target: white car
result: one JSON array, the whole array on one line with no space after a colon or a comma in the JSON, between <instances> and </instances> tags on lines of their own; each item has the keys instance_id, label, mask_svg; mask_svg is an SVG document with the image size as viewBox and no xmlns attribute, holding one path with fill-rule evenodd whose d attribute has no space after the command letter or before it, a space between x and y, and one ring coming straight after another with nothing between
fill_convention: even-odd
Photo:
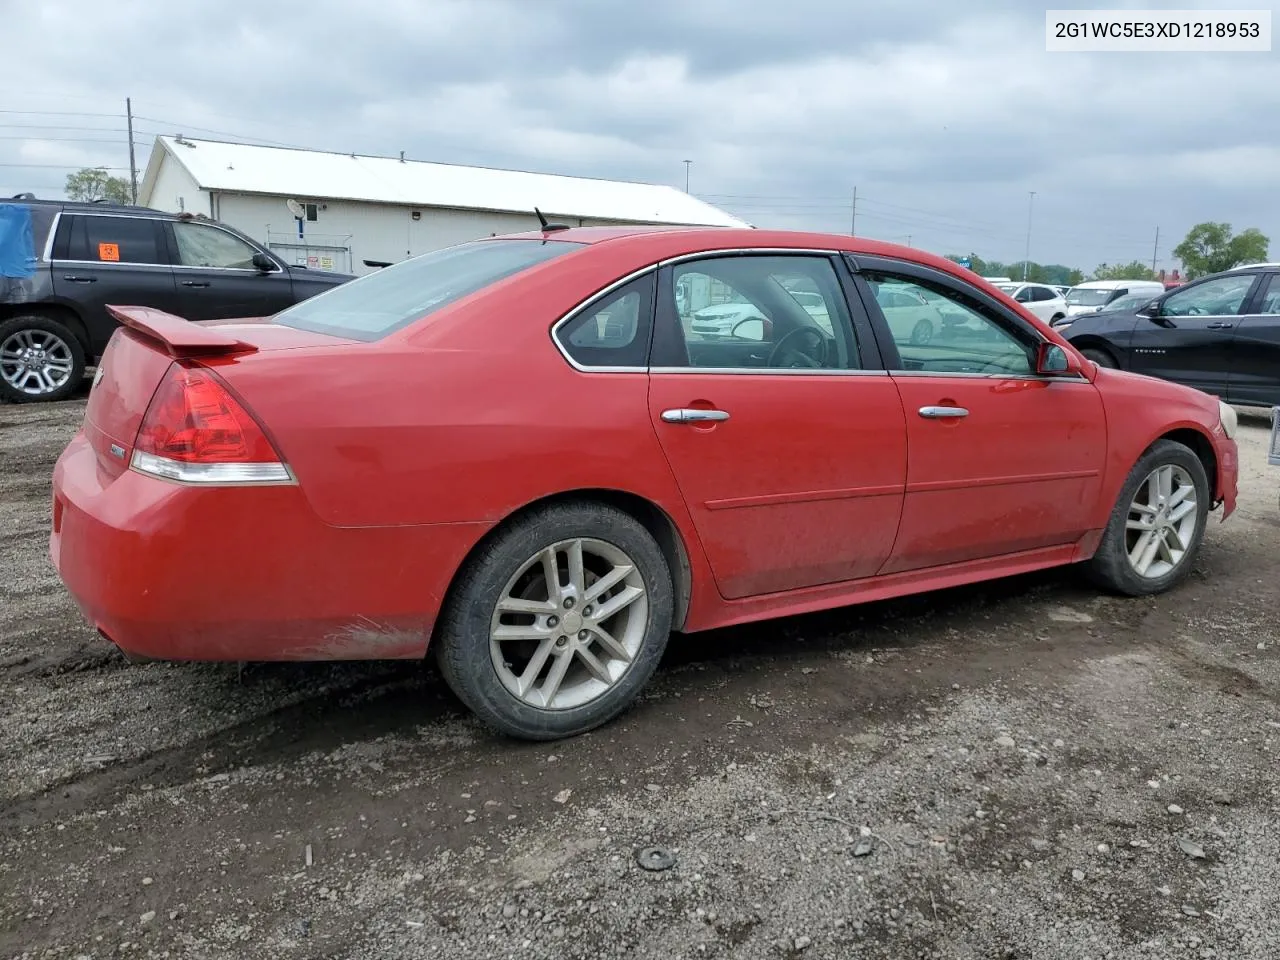
<instances>
[{"instance_id":1,"label":"white car","mask_svg":"<svg viewBox=\"0 0 1280 960\"><path fill-rule=\"evenodd\" d=\"M1068 292L1066 299L1068 316L1097 312L1104 309L1110 309L1111 303L1123 297L1136 294L1143 294L1150 300L1165 293L1164 285L1157 281L1127 280L1110 280L1108 281L1088 281L1075 286Z\"/></svg>"},{"instance_id":2,"label":"white car","mask_svg":"<svg viewBox=\"0 0 1280 960\"><path fill-rule=\"evenodd\" d=\"M1055 288L1046 284L1034 283L1002 282L994 285L1026 307L1032 313L1048 324L1069 314L1067 302Z\"/></svg>"},{"instance_id":3,"label":"white car","mask_svg":"<svg viewBox=\"0 0 1280 960\"><path fill-rule=\"evenodd\" d=\"M691 332L703 339L742 339L759 341L771 339L768 335L771 326L753 304L735 301L721 304L710 305L694 312L690 326ZM802 290L786 290L789 294L827 334L833 332L825 301L821 294Z\"/></svg>"},{"instance_id":4,"label":"white car","mask_svg":"<svg viewBox=\"0 0 1280 960\"><path fill-rule=\"evenodd\" d=\"M705 306L693 313L689 330L700 339L743 339L760 341L765 339L766 323L758 308L747 302L729 302Z\"/></svg>"},{"instance_id":5,"label":"white car","mask_svg":"<svg viewBox=\"0 0 1280 960\"><path fill-rule=\"evenodd\" d=\"M946 322L939 310L913 290L905 286L888 283L872 284L875 296L896 343L908 343L919 346L929 344L937 332L941 330Z\"/></svg>"}]
</instances>

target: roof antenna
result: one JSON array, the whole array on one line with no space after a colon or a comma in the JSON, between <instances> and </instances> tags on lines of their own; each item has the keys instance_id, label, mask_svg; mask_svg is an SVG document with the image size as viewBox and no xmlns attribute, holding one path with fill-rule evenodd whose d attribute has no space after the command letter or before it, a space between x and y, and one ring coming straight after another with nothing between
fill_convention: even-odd
<instances>
[{"instance_id":1,"label":"roof antenna","mask_svg":"<svg viewBox=\"0 0 1280 960\"><path fill-rule=\"evenodd\" d=\"M542 213L536 206L534 210L540 222L542 233L571 229L568 224L549 223Z\"/></svg>"}]
</instances>

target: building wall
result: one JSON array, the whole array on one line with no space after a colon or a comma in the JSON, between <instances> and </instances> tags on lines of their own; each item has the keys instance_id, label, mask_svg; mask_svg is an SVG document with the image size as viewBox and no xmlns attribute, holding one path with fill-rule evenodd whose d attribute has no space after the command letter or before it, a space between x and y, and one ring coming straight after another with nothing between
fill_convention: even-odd
<instances>
[{"instance_id":1,"label":"building wall","mask_svg":"<svg viewBox=\"0 0 1280 960\"><path fill-rule=\"evenodd\" d=\"M363 260L394 262L465 241L537 228L537 220L532 210L526 214L471 211L442 208L399 206L297 197L299 201L317 204L317 221L303 223L303 242L297 238L297 223L281 197L215 193L215 217L264 243L292 262L308 253L320 257L340 248L350 248L349 267L341 254L329 253L335 260L331 268L361 274L377 269L364 266ZM573 225L608 225L611 221L558 217L547 211L548 219ZM411 218L414 210L420 213L418 221Z\"/></svg>"},{"instance_id":2,"label":"building wall","mask_svg":"<svg viewBox=\"0 0 1280 960\"><path fill-rule=\"evenodd\" d=\"M186 212L209 215L211 211L209 194L201 189L182 165L174 161L166 152L161 160L154 187L149 197L143 196L138 199L142 205L169 212Z\"/></svg>"}]
</instances>

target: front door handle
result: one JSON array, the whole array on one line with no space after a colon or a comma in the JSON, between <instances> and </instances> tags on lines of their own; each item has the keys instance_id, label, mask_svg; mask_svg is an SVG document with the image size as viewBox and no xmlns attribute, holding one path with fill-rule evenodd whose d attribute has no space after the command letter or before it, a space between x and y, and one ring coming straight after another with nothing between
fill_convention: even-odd
<instances>
[{"instance_id":1,"label":"front door handle","mask_svg":"<svg viewBox=\"0 0 1280 960\"><path fill-rule=\"evenodd\" d=\"M966 408L951 406L926 406L920 408L918 412L921 417L933 419L961 418L967 417L969 412Z\"/></svg>"},{"instance_id":2,"label":"front door handle","mask_svg":"<svg viewBox=\"0 0 1280 960\"><path fill-rule=\"evenodd\" d=\"M182 281L182 285L188 287L197 287L206 288L210 286L210 282L206 281Z\"/></svg>"},{"instance_id":3,"label":"front door handle","mask_svg":"<svg viewBox=\"0 0 1280 960\"><path fill-rule=\"evenodd\" d=\"M1206 329L1215 330L1231 329L1235 326L1233 322L1221 321L1217 321L1208 324Z\"/></svg>"},{"instance_id":4,"label":"front door handle","mask_svg":"<svg viewBox=\"0 0 1280 960\"><path fill-rule=\"evenodd\" d=\"M714 409L677 408L663 411L661 417L664 422L673 423L690 423L727 421L730 416L728 412Z\"/></svg>"},{"instance_id":5,"label":"front door handle","mask_svg":"<svg viewBox=\"0 0 1280 960\"><path fill-rule=\"evenodd\" d=\"M63 280L79 283L91 283L96 282L96 277L87 277L72 275L66 275Z\"/></svg>"}]
</instances>

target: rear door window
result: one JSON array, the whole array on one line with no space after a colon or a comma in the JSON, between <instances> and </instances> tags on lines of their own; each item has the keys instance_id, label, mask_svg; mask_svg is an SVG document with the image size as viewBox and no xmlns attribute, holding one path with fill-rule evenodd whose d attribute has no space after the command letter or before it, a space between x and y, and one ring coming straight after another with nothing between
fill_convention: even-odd
<instances>
[{"instance_id":1,"label":"rear door window","mask_svg":"<svg viewBox=\"0 0 1280 960\"><path fill-rule=\"evenodd\" d=\"M376 340L488 286L544 262L581 248L583 244L567 241L503 239L465 243L399 262L310 298L274 316L274 322L300 329L366 341Z\"/></svg>"},{"instance_id":2,"label":"rear door window","mask_svg":"<svg viewBox=\"0 0 1280 960\"><path fill-rule=\"evenodd\" d=\"M70 214L62 218L56 252L59 259L99 263L164 264L169 263L161 238L158 221L149 218Z\"/></svg>"}]
</instances>

